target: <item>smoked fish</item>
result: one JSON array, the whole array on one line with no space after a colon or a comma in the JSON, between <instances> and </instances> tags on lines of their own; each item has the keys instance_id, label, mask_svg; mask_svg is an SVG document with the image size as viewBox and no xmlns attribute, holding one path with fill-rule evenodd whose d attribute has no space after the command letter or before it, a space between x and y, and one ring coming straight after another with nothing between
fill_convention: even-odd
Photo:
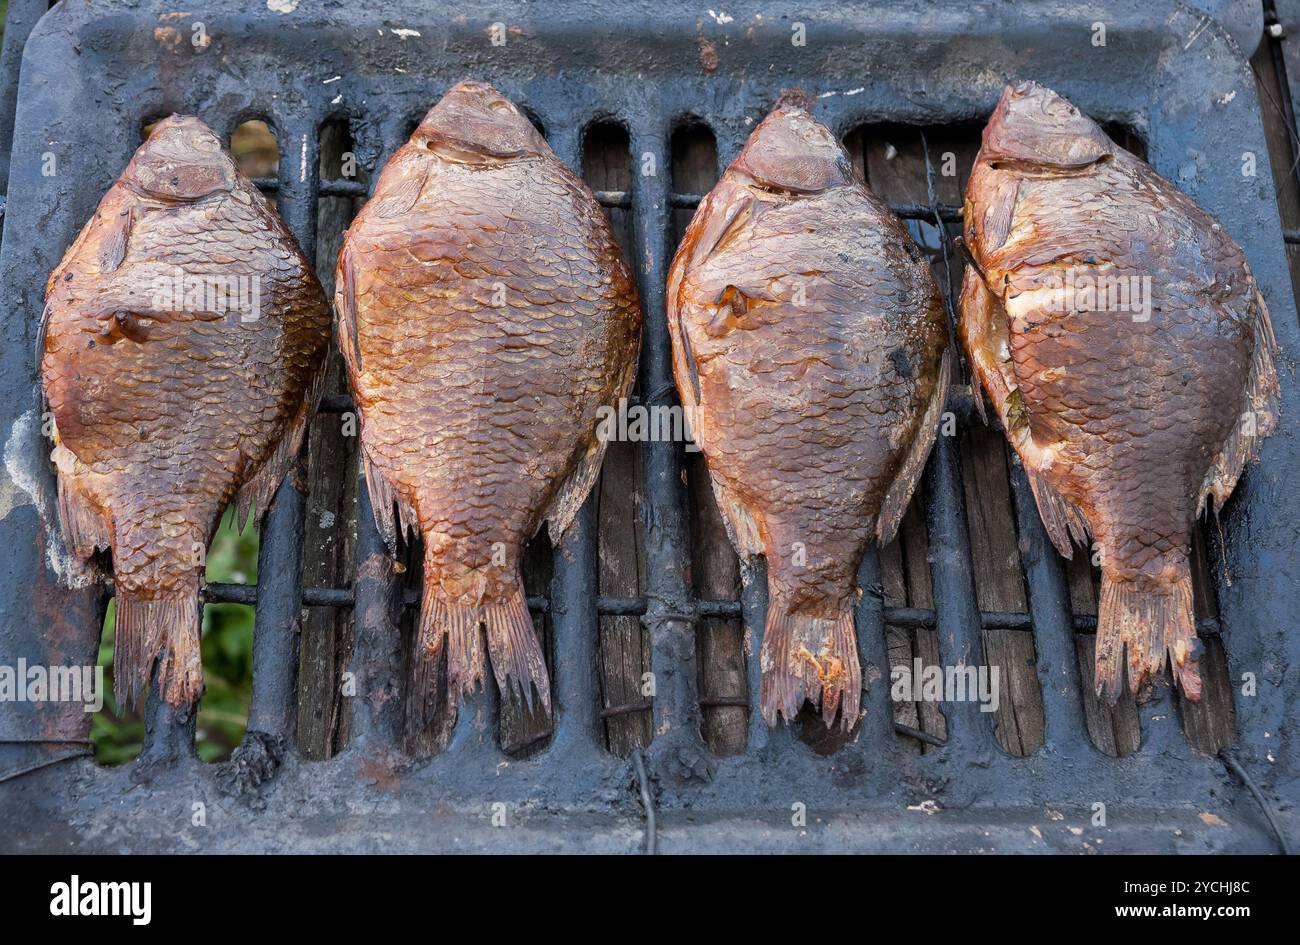
<instances>
[{"instance_id":1,"label":"smoked fish","mask_svg":"<svg viewBox=\"0 0 1300 945\"><path fill-rule=\"evenodd\" d=\"M337 270L338 337L359 412L366 480L376 520L391 548L410 528L423 538L423 596L416 643L414 709L423 716L431 710L445 653L449 700L485 684L489 656L499 689L550 708L549 676L518 572L523 546L545 522L557 543L596 482L606 444L597 434L598 411L626 397L635 377L642 318L635 286L595 195L559 160L523 113L490 85L466 81L454 87L432 108L383 169L374 193L346 234Z\"/></svg>"},{"instance_id":2,"label":"smoked fish","mask_svg":"<svg viewBox=\"0 0 1300 945\"><path fill-rule=\"evenodd\" d=\"M137 703L156 673L160 694L177 708L195 703L202 689L199 594L206 551L225 509L234 501L242 523L253 505L260 519L297 454L319 397L330 334L329 307L312 269L272 207L240 170L214 133L197 118L174 116L157 123L48 279L39 346L43 391L52 424L60 525L79 578L98 574L97 552L110 550L116 597L115 689L120 700Z\"/></svg>"},{"instance_id":3,"label":"smoked fish","mask_svg":"<svg viewBox=\"0 0 1300 945\"><path fill-rule=\"evenodd\" d=\"M964 276L959 335L973 371L996 411L1028 475L1046 531L1063 557L1094 538L1102 573L1094 679L1098 694L1114 701L1122 690L1125 667L1131 692L1163 673L1167 660L1184 695L1194 702L1201 693L1189 558L1193 526L1211 498L1219 511L1276 420L1275 344L1265 304L1242 251L1215 220L1064 98L1031 81L1006 88L986 128L964 198L965 240L973 261Z\"/></svg>"},{"instance_id":4,"label":"smoked fish","mask_svg":"<svg viewBox=\"0 0 1300 945\"><path fill-rule=\"evenodd\" d=\"M950 377L946 317L930 267L897 217L853 174L848 156L830 131L800 107L780 104L761 124L695 214L670 269L667 301L676 383L733 544L742 556L766 556L770 599L762 643L761 712L769 725L794 718L806 700L819 703L824 721L848 729L858 721L862 686L853 620L855 574L871 542L888 543L896 533L936 435Z\"/></svg>"}]
</instances>

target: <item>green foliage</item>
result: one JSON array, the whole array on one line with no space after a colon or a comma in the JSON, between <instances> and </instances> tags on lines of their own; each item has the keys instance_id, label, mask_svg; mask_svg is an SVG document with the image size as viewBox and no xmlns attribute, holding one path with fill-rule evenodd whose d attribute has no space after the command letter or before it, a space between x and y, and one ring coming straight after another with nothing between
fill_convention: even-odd
<instances>
[{"instance_id":1,"label":"green foliage","mask_svg":"<svg viewBox=\"0 0 1300 945\"><path fill-rule=\"evenodd\" d=\"M225 759L242 738L246 724L251 693L252 651L254 609L249 605L223 603L204 606L201 645L205 685L197 720L196 745L200 757L207 762ZM118 705L112 689L112 663L115 634L115 604L111 601L105 619L98 664L105 667L106 694L103 709L93 718L91 738L97 761L107 765L118 764L136 757L143 739L143 722L139 713ZM241 533L234 528L233 515L227 515L213 541L207 559L206 579L213 583L255 583L258 545L257 532L250 526Z\"/></svg>"}]
</instances>

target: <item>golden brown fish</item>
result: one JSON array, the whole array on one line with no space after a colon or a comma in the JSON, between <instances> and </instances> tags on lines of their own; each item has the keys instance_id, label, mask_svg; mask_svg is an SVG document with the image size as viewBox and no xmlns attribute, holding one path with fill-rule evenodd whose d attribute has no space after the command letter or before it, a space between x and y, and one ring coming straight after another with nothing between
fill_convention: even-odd
<instances>
[{"instance_id":1,"label":"golden brown fish","mask_svg":"<svg viewBox=\"0 0 1300 945\"><path fill-rule=\"evenodd\" d=\"M1102 586L1096 653L1096 690L1114 700L1120 693L1127 649L1128 683L1134 693L1149 676L1161 674L1168 656L1183 693L1194 702L1200 693L1189 557L1192 527L1210 495L1221 509L1259 443L1274 427L1277 384L1269 314L1241 250L1213 219L1067 101L1035 83L1007 88L987 127L966 192L965 237L976 265L965 273L960 333L968 358L1028 473L1046 529L1063 556L1094 535L1101 552Z\"/></svg>"},{"instance_id":2,"label":"golden brown fish","mask_svg":"<svg viewBox=\"0 0 1300 945\"><path fill-rule=\"evenodd\" d=\"M147 690L156 661L160 691L172 706L194 702L201 690L199 593L205 551L228 504L237 500L240 522L254 503L260 518L295 456L319 395L329 336L329 311L321 287L288 231L262 195L243 177L215 134L196 118L174 116L159 123L111 188L49 279L40 348L44 392L53 420L61 528L81 570L89 572L96 551L111 550L116 590L115 687L133 703Z\"/></svg>"},{"instance_id":3,"label":"golden brown fish","mask_svg":"<svg viewBox=\"0 0 1300 945\"><path fill-rule=\"evenodd\" d=\"M672 264L667 291L677 385L683 403L692 408L693 427L733 542L741 555L766 555L770 598L762 649L762 714L774 726L778 713L791 720L807 699L821 703L823 719L849 729L858 719L862 685L852 615L855 574L871 541L888 543L896 532L934 439L948 384L947 331L940 297L928 265L898 219L852 174L848 157L828 129L798 107L773 110L697 211Z\"/></svg>"},{"instance_id":4,"label":"golden brown fish","mask_svg":"<svg viewBox=\"0 0 1300 945\"><path fill-rule=\"evenodd\" d=\"M519 568L522 547L545 520L558 541L597 479L605 444L596 434L598 409L627 395L635 375L641 316L635 288L599 204L581 179L565 168L523 114L489 85L465 81L450 90L385 166L371 199L348 230L337 268L338 334L360 415L367 483L378 522L389 543L412 527L424 538L424 591L417 643L416 708L428 711L444 651L451 699L486 682L482 627L498 685L504 693L513 684L531 705L534 685L544 706L551 705L547 669L526 604Z\"/></svg>"}]
</instances>

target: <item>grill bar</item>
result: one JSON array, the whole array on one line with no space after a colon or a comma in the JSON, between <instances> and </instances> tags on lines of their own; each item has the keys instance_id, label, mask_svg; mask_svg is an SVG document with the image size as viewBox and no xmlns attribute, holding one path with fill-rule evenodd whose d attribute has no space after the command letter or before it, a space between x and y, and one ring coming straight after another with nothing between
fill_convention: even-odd
<instances>
[{"instance_id":1,"label":"grill bar","mask_svg":"<svg viewBox=\"0 0 1300 945\"><path fill-rule=\"evenodd\" d=\"M939 435L936 439L924 477L930 566L941 657L948 665L983 666L982 625L970 567L970 546L959 460L954 437ZM976 701L968 699L946 707L949 748L965 754L998 754L990 723Z\"/></svg>"},{"instance_id":2,"label":"grill bar","mask_svg":"<svg viewBox=\"0 0 1300 945\"><path fill-rule=\"evenodd\" d=\"M604 727L599 712L601 706L598 646L600 628L596 605L597 571L596 487L588 497L552 556L551 621L553 640L553 746L566 752L597 757L603 746ZM560 159L577 174L582 173L582 130L587 126L574 115L551 130L547 140Z\"/></svg>"},{"instance_id":3,"label":"grill bar","mask_svg":"<svg viewBox=\"0 0 1300 945\"><path fill-rule=\"evenodd\" d=\"M259 543L257 604L255 608L253 685L246 740L262 732L281 742L286 749L294 749L297 713L296 684L302 590L302 573L306 498L298 485L303 481L295 462L266 513ZM314 123L288 117L275 124L282 130L278 211L307 259L315 259L319 142Z\"/></svg>"},{"instance_id":4,"label":"grill bar","mask_svg":"<svg viewBox=\"0 0 1300 945\"><path fill-rule=\"evenodd\" d=\"M867 714L861 724L860 751L869 758L887 761L900 754L895 732L892 700L890 696L890 662L887 648L879 552L873 545L867 552L857 574L858 598L854 612L854 619L860 665L867 694L864 706ZM880 675L874 681L868 677L873 670Z\"/></svg>"},{"instance_id":5,"label":"grill bar","mask_svg":"<svg viewBox=\"0 0 1300 945\"><path fill-rule=\"evenodd\" d=\"M554 555L554 575L551 587L551 613L554 648L553 678L555 731L553 747L567 753L576 752L598 756L604 744L599 695L600 691L598 646L599 626L595 595L591 592L597 583L595 493L584 504Z\"/></svg>"},{"instance_id":6,"label":"grill bar","mask_svg":"<svg viewBox=\"0 0 1300 945\"><path fill-rule=\"evenodd\" d=\"M1074 634L1076 625L1071 616L1070 596L1062 563L1045 531L1025 471L1014 454L1011 461L1011 485L1037 659L1037 669L1044 705L1045 744L1048 750L1070 757L1086 754L1091 748L1083 706Z\"/></svg>"},{"instance_id":7,"label":"grill bar","mask_svg":"<svg viewBox=\"0 0 1300 945\"><path fill-rule=\"evenodd\" d=\"M668 733L668 742L687 743L700 750L697 672L692 622L688 603L685 502L679 444L660 441L643 442L648 609L643 619L651 637L651 670L654 687L654 731ZM670 166L669 131L662 116L641 114L631 124L634 167L643 167L643 156L651 155L657 174L636 173L633 182L633 228L639 265L635 266L644 317L640 370L641 399L650 408L672 405L676 400L671 365L671 348L665 313L665 285L667 276L670 203L666 175Z\"/></svg>"},{"instance_id":8,"label":"grill bar","mask_svg":"<svg viewBox=\"0 0 1300 945\"><path fill-rule=\"evenodd\" d=\"M887 606L882 609L886 624L907 629L933 629L936 623L935 610L900 606ZM648 599L644 597L617 597L600 595L595 599L598 616L642 616L648 611ZM1033 631L1035 623L1034 613L980 611L980 624L985 629ZM256 604L256 585L209 584L203 593L205 602ZM305 606L334 607L353 607L354 593L346 588L304 588L303 600ZM744 608L739 600L693 600L693 612L702 617L738 617ZM1096 631L1097 619L1094 614L1075 614L1069 618L1075 632L1091 633ZM1221 633L1220 619L1213 617L1201 617L1197 622L1198 635L1215 636ZM531 596L526 599L530 610L536 613L548 613L551 606L546 597ZM418 607L420 595L419 589L411 589L402 595L401 606Z\"/></svg>"}]
</instances>

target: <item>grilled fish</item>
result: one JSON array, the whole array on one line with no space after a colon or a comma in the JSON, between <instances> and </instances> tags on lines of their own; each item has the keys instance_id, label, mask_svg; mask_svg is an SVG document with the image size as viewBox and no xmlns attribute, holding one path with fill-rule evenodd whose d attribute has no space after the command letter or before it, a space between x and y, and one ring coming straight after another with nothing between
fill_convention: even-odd
<instances>
[{"instance_id":1,"label":"grilled fish","mask_svg":"<svg viewBox=\"0 0 1300 945\"><path fill-rule=\"evenodd\" d=\"M417 641L414 709L425 716L432 707L444 652L450 701L486 682L483 628L497 685L533 704L533 687L549 712L548 670L527 608L519 567L523 546L545 521L558 542L596 481L606 443L597 433L598 410L627 396L635 375L642 319L635 287L599 204L582 181L562 164L519 109L489 85L465 81L447 92L383 169L372 197L347 232L337 271L338 334L359 411L367 485L378 525L390 544L413 528L424 540L423 596Z\"/></svg>"},{"instance_id":2,"label":"grilled fish","mask_svg":"<svg viewBox=\"0 0 1300 945\"><path fill-rule=\"evenodd\" d=\"M820 702L823 720L848 729L858 720L862 684L852 616L855 574L871 541L889 543L898 527L934 440L948 385L947 329L941 299L929 267L897 217L853 175L847 155L829 131L798 106L779 106L754 131L744 149L698 209L672 264L668 287L668 311L677 387L706 460L716 498L738 553L767 557L770 600L762 644L761 712L769 724L792 719L806 700Z\"/></svg>"},{"instance_id":3,"label":"grilled fish","mask_svg":"<svg viewBox=\"0 0 1300 945\"><path fill-rule=\"evenodd\" d=\"M1093 536L1101 553L1102 586L1096 650L1096 691L1114 701L1122 690L1125 664L1131 691L1162 672L1168 658L1185 697L1196 701L1200 693L1189 556L1192 527L1211 496L1220 510L1263 437L1275 428L1277 386L1269 313L1241 250L1212 218L1066 100L1034 83L1007 88L986 128L965 198L965 238L975 265L967 269L962 293L960 335L969 360L1026 469L1047 531L1062 556Z\"/></svg>"},{"instance_id":4,"label":"grilled fish","mask_svg":"<svg viewBox=\"0 0 1300 945\"><path fill-rule=\"evenodd\" d=\"M235 500L241 523L254 505L260 518L295 457L320 393L330 327L329 308L313 271L267 200L244 178L216 135L196 118L174 116L160 122L108 192L48 280L40 346L43 389L52 420L60 522L67 545L84 577L94 574L96 552L110 549L116 589L115 686L132 703L148 688L156 665L159 691L173 707L189 706L201 693L199 592L205 552L226 507Z\"/></svg>"}]
</instances>

